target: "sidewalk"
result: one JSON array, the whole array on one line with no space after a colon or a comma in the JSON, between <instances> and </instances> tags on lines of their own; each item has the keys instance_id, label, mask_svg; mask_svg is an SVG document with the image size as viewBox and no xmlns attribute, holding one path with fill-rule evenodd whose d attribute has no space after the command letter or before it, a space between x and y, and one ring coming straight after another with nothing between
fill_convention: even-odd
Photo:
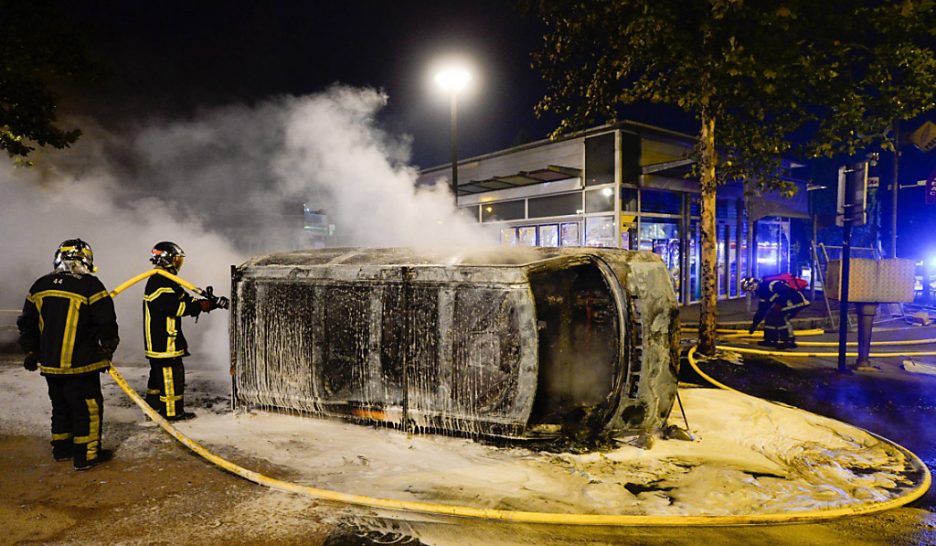
<instances>
[{"instance_id":1,"label":"sidewalk","mask_svg":"<svg viewBox=\"0 0 936 546\"><path fill-rule=\"evenodd\" d=\"M753 298L749 310L746 297L727 300L718 300L717 307L718 312L717 327L721 329L730 329L747 330L759 303L757 298ZM811 302L810 306L800 311L792 321L796 330L819 329L830 329L829 311L821 292L817 292L816 299ZM698 326L700 307L698 303L680 307L680 321L683 326L694 328ZM830 300L831 312L837 325L839 310L838 301ZM854 309L849 309L853 325L856 321ZM879 326L888 327L892 326L891 322ZM893 323L901 322L894 319Z\"/></svg>"}]
</instances>

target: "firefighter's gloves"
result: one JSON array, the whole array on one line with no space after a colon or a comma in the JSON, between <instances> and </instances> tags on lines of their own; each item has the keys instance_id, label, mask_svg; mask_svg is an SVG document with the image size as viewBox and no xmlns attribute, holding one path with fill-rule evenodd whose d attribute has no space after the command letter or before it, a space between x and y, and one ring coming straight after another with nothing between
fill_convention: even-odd
<instances>
[{"instance_id":1,"label":"firefighter's gloves","mask_svg":"<svg viewBox=\"0 0 936 546\"><path fill-rule=\"evenodd\" d=\"M32 352L26 354L23 365L27 371L37 371L39 358L38 353Z\"/></svg>"},{"instance_id":2,"label":"firefighter's gloves","mask_svg":"<svg viewBox=\"0 0 936 546\"><path fill-rule=\"evenodd\" d=\"M100 343L102 353L105 359L109 361L112 361L114 353L119 343L119 337L111 340L102 340Z\"/></svg>"},{"instance_id":3,"label":"firefighter's gloves","mask_svg":"<svg viewBox=\"0 0 936 546\"><path fill-rule=\"evenodd\" d=\"M755 331L755 329L756 328L753 327L749 328L748 333L749 335L753 335Z\"/></svg>"},{"instance_id":4,"label":"firefighter's gloves","mask_svg":"<svg viewBox=\"0 0 936 546\"><path fill-rule=\"evenodd\" d=\"M198 302L203 312L209 312L214 309L229 309L229 299L223 296L215 296L213 292L213 287L209 286L204 289L203 294L206 298Z\"/></svg>"}]
</instances>

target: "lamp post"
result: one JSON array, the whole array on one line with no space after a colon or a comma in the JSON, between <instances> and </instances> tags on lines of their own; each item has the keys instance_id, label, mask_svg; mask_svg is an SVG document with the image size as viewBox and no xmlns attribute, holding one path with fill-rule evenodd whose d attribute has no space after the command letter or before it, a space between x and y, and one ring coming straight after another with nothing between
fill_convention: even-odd
<instances>
[{"instance_id":1,"label":"lamp post","mask_svg":"<svg viewBox=\"0 0 936 546\"><path fill-rule=\"evenodd\" d=\"M465 68L453 66L445 68L436 73L435 80L439 87L450 94L451 130L451 165L452 171L451 186L456 206L458 201L458 171L457 164L458 160L457 139L457 99L458 93L464 90L472 79L471 73Z\"/></svg>"}]
</instances>

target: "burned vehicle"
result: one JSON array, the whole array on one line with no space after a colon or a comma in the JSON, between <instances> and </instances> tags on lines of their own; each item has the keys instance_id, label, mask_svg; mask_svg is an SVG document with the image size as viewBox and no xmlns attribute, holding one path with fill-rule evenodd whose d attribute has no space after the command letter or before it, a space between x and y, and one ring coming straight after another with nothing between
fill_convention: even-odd
<instances>
[{"instance_id":1,"label":"burned vehicle","mask_svg":"<svg viewBox=\"0 0 936 546\"><path fill-rule=\"evenodd\" d=\"M652 253L590 248L526 248L436 254L405 249L336 248L271 254L232 268L232 314L231 335L235 404L339 417L365 423L494 439L542 439L568 433L570 425L595 434L645 436L661 428L673 406L678 372L678 329L676 297L663 263Z\"/></svg>"}]
</instances>

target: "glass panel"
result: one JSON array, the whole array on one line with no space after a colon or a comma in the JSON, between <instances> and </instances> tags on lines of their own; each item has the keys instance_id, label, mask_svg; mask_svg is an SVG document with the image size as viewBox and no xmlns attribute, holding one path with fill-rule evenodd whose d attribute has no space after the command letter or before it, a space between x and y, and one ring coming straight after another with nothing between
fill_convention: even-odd
<instances>
[{"instance_id":1,"label":"glass panel","mask_svg":"<svg viewBox=\"0 0 936 546\"><path fill-rule=\"evenodd\" d=\"M622 214L621 219L621 248L635 251L638 240L637 233L637 217L634 215L630 215Z\"/></svg>"},{"instance_id":2,"label":"glass panel","mask_svg":"<svg viewBox=\"0 0 936 546\"><path fill-rule=\"evenodd\" d=\"M621 210L628 211L638 211L638 190L633 188L621 188Z\"/></svg>"},{"instance_id":3,"label":"glass panel","mask_svg":"<svg viewBox=\"0 0 936 546\"><path fill-rule=\"evenodd\" d=\"M726 232L730 227L722 223L717 223L717 229L716 241L717 263L716 271L717 275L717 295L722 298L725 294L727 264L728 254L727 249Z\"/></svg>"},{"instance_id":4,"label":"glass panel","mask_svg":"<svg viewBox=\"0 0 936 546\"><path fill-rule=\"evenodd\" d=\"M501 244L505 246L517 246L517 230L512 227L508 228L501 228Z\"/></svg>"},{"instance_id":5,"label":"glass panel","mask_svg":"<svg viewBox=\"0 0 936 546\"><path fill-rule=\"evenodd\" d=\"M613 132L602 135L585 139L585 182L586 186L614 183L614 160L615 136Z\"/></svg>"},{"instance_id":6,"label":"glass panel","mask_svg":"<svg viewBox=\"0 0 936 546\"><path fill-rule=\"evenodd\" d=\"M507 220L520 219L524 218L525 210L524 200L514 201L495 203L484 204L482 210L482 221L486 222L500 220Z\"/></svg>"},{"instance_id":7,"label":"glass panel","mask_svg":"<svg viewBox=\"0 0 936 546\"><path fill-rule=\"evenodd\" d=\"M614 211L614 192L613 188L604 188L600 190L585 191L585 213Z\"/></svg>"},{"instance_id":8,"label":"glass panel","mask_svg":"<svg viewBox=\"0 0 936 546\"><path fill-rule=\"evenodd\" d=\"M536 226L524 226L517 228L518 237L517 246L526 246L531 247L536 246Z\"/></svg>"},{"instance_id":9,"label":"glass panel","mask_svg":"<svg viewBox=\"0 0 936 546\"><path fill-rule=\"evenodd\" d=\"M528 204L528 212L530 218L538 218L554 216L570 215L578 213L582 208L582 197L580 192L529 199Z\"/></svg>"},{"instance_id":10,"label":"glass panel","mask_svg":"<svg viewBox=\"0 0 936 546\"><path fill-rule=\"evenodd\" d=\"M606 247L614 247L616 238L614 227L614 217L610 216L601 216L599 217L592 217L586 218L586 237L585 246Z\"/></svg>"},{"instance_id":11,"label":"glass panel","mask_svg":"<svg viewBox=\"0 0 936 546\"><path fill-rule=\"evenodd\" d=\"M681 214L681 194L675 192L652 190L642 190L641 197L641 211L645 212L675 214Z\"/></svg>"},{"instance_id":12,"label":"glass panel","mask_svg":"<svg viewBox=\"0 0 936 546\"><path fill-rule=\"evenodd\" d=\"M567 223L562 223L560 227L560 241L562 246L580 246L579 229L579 222L569 222Z\"/></svg>"},{"instance_id":13,"label":"glass panel","mask_svg":"<svg viewBox=\"0 0 936 546\"><path fill-rule=\"evenodd\" d=\"M670 273L670 277L677 294L679 294L680 272L679 221L675 219L654 219L646 218L641 221L640 228L640 250L649 250L659 255Z\"/></svg>"},{"instance_id":14,"label":"glass panel","mask_svg":"<svg viewBox=\"0 0 936 546\"><path fill-rule=\"evenodd\" d=\"M700 277L701 267L700 254L701 248L699 228L699 221L691 221L691 228L689 240L689 298L690 302L701 300L701 288Z\"/></svg>"},{"instance_id":15,"label":"glass panel","mask_svg":"<svg viewBox=\"0 0 936 546\"><path fill-rule=\"evenodd\" d=\"M555 247L559 246L559 227L555 224L551 224L549 225L545 225L539 226L539 245L543 247Z\"/></svg>"},{"instance_id":16,"label":"glass panel","mask_svg":"<svg viewBox=\"0 0 936 546\"><path fill-rule=\"evenodd\" d=\"M459 210L460 213L476 221L479 221L479 205L474 206L460 207Z\"/></svg>"},{"instance_id":17,"label":"glass panel","mask_svg":"<svg viewBox=\"0 0 936 546\"><path fill-rule=\"evenodd\" d=\"M789 240L790 228L788 220L765 219L758 222L756 235L757 243L757 252L756 256L758 276L763 276L781 273L789 271Z\"/></svg>"}]
</instances>

